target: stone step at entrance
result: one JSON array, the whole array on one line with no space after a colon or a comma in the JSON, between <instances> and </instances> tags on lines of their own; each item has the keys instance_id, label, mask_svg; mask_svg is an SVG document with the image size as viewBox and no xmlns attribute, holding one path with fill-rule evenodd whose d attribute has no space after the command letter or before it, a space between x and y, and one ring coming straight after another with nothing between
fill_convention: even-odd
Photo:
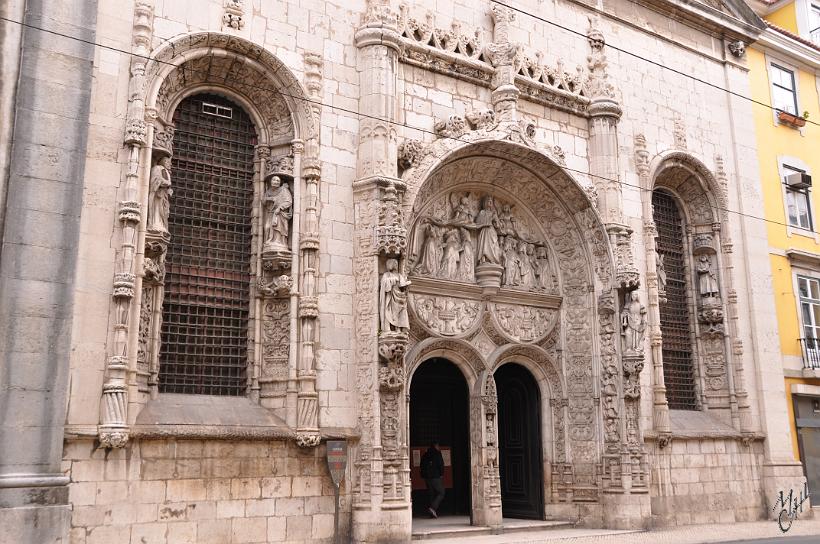
<instances>
[{"instance_id":1,"label":"stone step at entrance","mask_svg":"<svg viewBox=\"0 0 820 544\"><path fill-rule=\"evenodd\" d=\"M501 529L469 525L469 516L445 516L437 519L419 518L413 518L412 540L433 540L462 538L486 535L495 535L522 532L537 532L571 528L575 525L571 521L559 520L541 521L543 520L503 519Z\"/></svg>"}]
</instances>

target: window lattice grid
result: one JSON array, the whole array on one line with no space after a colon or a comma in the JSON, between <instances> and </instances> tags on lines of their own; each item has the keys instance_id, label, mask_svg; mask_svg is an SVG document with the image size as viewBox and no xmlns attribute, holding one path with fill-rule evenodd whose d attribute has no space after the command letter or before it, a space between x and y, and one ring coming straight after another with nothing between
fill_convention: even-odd
<instances>
[{"instance_id":1,"label":"window lattice grid","mask_svg":"<svg viewBox=\"0 0 820 544\"><path fill-rule=\"evenodd\" d=\"M173 187L168 225L171 238L167 254L160 359L160 391L168 393L243 395L246 390L250 281L255 131L250 119L243 110L224 98L212 95L196 95L183 101L175 112L174 154L171 175ZM233 108L232 118L211 115L203 110L203 102Z\"/></svg>"},{"instance_id":2,"label":"window lattice grid","mask_svg":"<svg viewBox=\"0 0 820 544\"><path fill-rule=\"evenodd\" d=\"M656 190L653 194L653 216L658 232L657 251L664 256L664 264L667 277L666 288L666 302L660 304L660 322L663 341L662 353L667 400L671 409L696 410L697 406L692 344L692 329L687 292L687 278L682 219L676 202L670 194Z\"/></svg>"}]
</instances>

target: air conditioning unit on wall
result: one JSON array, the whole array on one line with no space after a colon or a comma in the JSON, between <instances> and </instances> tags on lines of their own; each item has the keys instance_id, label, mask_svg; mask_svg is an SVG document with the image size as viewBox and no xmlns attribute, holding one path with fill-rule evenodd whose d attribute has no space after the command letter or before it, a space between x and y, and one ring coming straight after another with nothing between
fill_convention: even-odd
<instances>
[{"instance_id":1,"label":"air conditioning unit on wall","mask_svg":"<svg viewBox=\"0 0 820 544\"><path fill-rule=\"evenodd\" d=\"M808 188L812 186L811 176L809 174L802 172L796 172L785 176L785 184L791 188L798 189L804 189Z\"/></svg>"}]
</instances>

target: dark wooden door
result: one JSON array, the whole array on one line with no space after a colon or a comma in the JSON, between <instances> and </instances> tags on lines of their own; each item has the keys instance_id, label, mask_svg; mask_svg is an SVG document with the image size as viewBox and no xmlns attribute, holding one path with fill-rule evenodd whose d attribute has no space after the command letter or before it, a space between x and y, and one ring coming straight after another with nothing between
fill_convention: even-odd
<instances>
[{"instance_id":1,"label":"dark wooden door","mask_svg":"<svg viewBox=\"0 0 820 544\"><path fill-rule=\"evenodd\" d=\"M499 466L500 472L503 517L511 518L543 519L543 506L540 419L540 400L536 383L528 370L517 364L508 364L503 366L495 373L498 395Z\"/></svg>"},{"instance_id":2,"label":"dark wooden door","mask_svg":"<svg viewBox=\"0 0 820 544\"><path fill-rule=\"evenodd\" d=\"M424 362L413 374L410 391L410 448L422 448L422 452L435 441L450 452L450 470L452 474L452 486L445 485L445 497L439 509L439 515L469 515L471 502L469 439L469 395L466 381L457 367L445 359L435 358ZM427 491L422 488L412 491L413 513L418 516L426 516L429 499Z\"/></svg>"}]
</instances>

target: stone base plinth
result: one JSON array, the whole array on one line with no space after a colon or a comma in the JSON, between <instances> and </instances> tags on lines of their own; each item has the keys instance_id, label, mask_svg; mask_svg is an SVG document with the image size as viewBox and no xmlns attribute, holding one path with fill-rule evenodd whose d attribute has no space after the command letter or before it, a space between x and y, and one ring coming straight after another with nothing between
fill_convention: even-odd
<instances>
[{"instance_id":1,"label":"stone base plinth","mask_svg":"<svg viewBox=\"0 0 820 544\"><path fill-rule=\"evenodd\" d=\"M0 544L21 544L26 543L49 544L68 544L71 514L71 508L67 505L60 505L56 506L30 506L11 508L0 508Z\"/></svg>"},{"instance_id":2,"label":"stone base plinth","mask_svg":"<svg viewBox=\"0 0 820 544\"><path fill-rule=\"evenodd\" d=\"M407 543L411 542L412 526L412 513L409 505L406 509L398 510L383 510L379 509L369 510L357 510L353 511L352 532L352 542L367 544L394 544Z\"/></svg>"},{"instance_id":3,"label":"stone base plinth","mask_svg":"<svg viewBox=\"0 0 820 544\"><path fill-rule=\"evenodd\" d=\"M641 494L602 494L600 499L602 508L603 520L603 526L610 529L642 529L647 528L651 513L650 497L648 493Z\"/></svg>"},{"instance_id":4,"label":"stone base plinth","mask_svg":"<svg viewBox=\"0 0 820 544\"><path fill-rule=\"evenodd\" d=\"M477 283L486 290L497 290L500 288L502 276L504 270L503 266L489 263L483 263L475 266L475 275Z\"/></svg>"}]
</instances>

